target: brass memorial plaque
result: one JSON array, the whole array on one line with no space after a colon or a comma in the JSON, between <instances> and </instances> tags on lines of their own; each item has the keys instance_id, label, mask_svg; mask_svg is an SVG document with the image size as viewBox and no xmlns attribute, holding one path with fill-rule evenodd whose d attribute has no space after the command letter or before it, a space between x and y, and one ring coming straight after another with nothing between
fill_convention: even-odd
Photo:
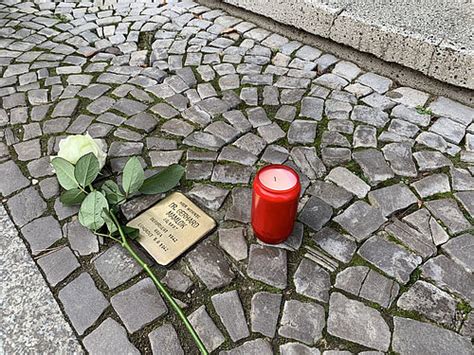
<instances>
[{"instance_id":1,"label":"brass memorial plaque","mask_svg":"<svg viewBox=\"0 0 474 355\"><path fill-rule=\"evenodd\" d=\"M184 195L176 191L128 223L128 226L136 228L140 230L138 241L159 264L165 266L172 262L189 248L203 237L216 226L216 222Z\"/></svg>"}]
</instances>

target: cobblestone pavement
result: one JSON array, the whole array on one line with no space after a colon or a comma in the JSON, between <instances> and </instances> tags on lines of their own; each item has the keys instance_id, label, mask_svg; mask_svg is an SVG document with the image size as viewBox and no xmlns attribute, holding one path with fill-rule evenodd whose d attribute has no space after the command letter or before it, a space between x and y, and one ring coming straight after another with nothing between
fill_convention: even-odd
<instances>
[{"instance_id":1,"label":"cobblestone pavement","mask_svg":"<svg viewBox=\"0 0 474 355\"><path fill-rule=\"evenodd\" d=\"M471 338L474 334L474 248L473 237L474 197L474 110L453 101L408 88L323 52L260 28L254 24L192 2L118 4L100 7L87 3L20 2L5 0L0 5L0 128L0 190L4 204L84 349L92 353L144 353L165 354L196 353L193 343L141 270L119 247L97 239L77 223L75 208L67 208L58 201L58 186L48 161L62 136L87 132L108 142L111 172L117 172L129 156L137 155L154 170L178 162L186 166L186 178L180 188L218 221L218 230L168 269L155 268L183 306L209 350L224 354L332 354L392 352L404 354L472 354ZM268 163L287 163L299 172L303 186L298 222L288 243L275 247L258 244L249 227L250 180L258 167ZM123 206L124 219L132 218L159 199L139 197Z\"/></svg>"}]
</instances>

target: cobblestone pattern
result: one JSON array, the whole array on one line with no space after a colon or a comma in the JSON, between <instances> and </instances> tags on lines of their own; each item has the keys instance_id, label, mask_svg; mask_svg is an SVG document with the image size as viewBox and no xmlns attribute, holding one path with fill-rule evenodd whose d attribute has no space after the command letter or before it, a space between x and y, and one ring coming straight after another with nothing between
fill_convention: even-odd
<instances>
[{"instance_id":1,"label":"cobblestone pattern","mask_svg":"<svg viewBox=\"0 0 474 355\"><path fill-rule=\"evenodd\" d=\"M169 269L155 268L183 306L209 350L226 354L318 353L330 350L472 354L474 290L473 207L474 195L474 110L453 101L408 88L311 47L270 32L253 24L192 2L136 2L97 6L90 3L21 2L6 0L0 4L0 128L0 192L7 209L87 352L104 353L103 346L129 353L196 353L193 343L138 266L118 247L97 239L76 222L77 209L64 207L58 200L58 185L47 162L62 136L87 132L106 141L109 148L109 173L117 172L129 156L138 155L151 171L178 162L186 167L186 177L179 188L217 220L219 229ZM299 171L303 187L298 222L288 242L277 246L260 245L249 227L250 183L257 168L269 163L285 163ZM139 197L123 206L123 215L130 219L159 199Z\"/></svg>"}]
</instances>

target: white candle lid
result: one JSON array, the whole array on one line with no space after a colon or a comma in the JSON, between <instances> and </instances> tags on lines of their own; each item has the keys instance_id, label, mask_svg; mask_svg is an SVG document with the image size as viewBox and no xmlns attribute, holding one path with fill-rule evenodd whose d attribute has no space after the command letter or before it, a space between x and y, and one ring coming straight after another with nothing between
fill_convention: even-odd
<instances>
[{"instance_id":1,"label":"white candle lid","mask_svg":"<svg viewBox=\"0 0 474 355\"><path fill-rule=\"evenodd\" d=\"M283 191L288 190L294 187L297 183L297 178L293 172L289 170L282 167L271 167L263 170L257 175L261 184L270 189L278 191Z\"/></svg>"}]
</instances>

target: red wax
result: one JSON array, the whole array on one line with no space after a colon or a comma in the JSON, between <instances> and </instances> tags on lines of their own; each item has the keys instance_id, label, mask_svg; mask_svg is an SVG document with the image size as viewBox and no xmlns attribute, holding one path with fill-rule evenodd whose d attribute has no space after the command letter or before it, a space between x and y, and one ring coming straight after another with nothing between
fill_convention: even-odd
<instances>
[{"instance_id":1,"label":"red wax","mask_svg":"<svg viewBox=\"0 0 474 355\"><path fill-rule=\"evenodd\" d=\"M269 165L258 171L253 183L251 221L255 235L263 242L271 244L277 244L285 241L292 232L296 216L299 197L301 187L298 174L292 168L282 165Z\"/></svg>"}]
</instances>

